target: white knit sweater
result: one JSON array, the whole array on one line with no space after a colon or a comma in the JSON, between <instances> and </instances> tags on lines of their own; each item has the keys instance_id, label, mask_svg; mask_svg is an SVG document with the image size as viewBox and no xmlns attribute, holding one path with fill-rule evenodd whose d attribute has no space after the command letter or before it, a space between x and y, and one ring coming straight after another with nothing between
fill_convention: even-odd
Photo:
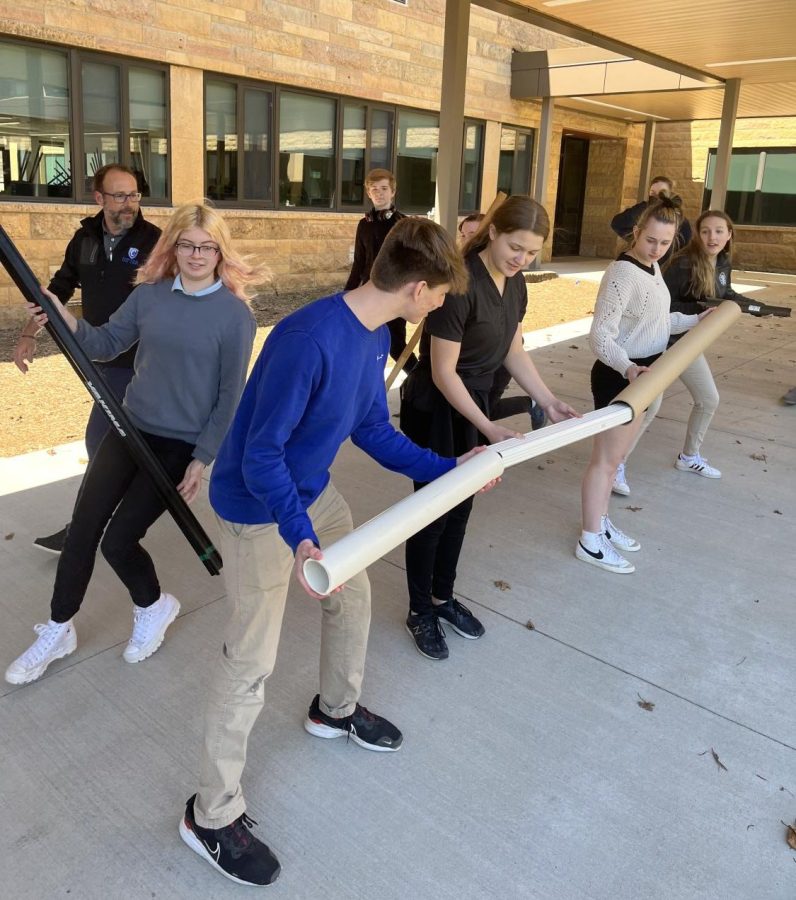
<instances>
[{"instance_id":1,"label":"white knit sweater","mask_svg":"<svg viewBox=\"0 0 796 900\"><path fill-rule=\"evenodd\" d=\"M619 258L608 267L601 282L597 297L589 339L592 350L601 361L624 376L633 359L643 358L665 351L671 333L677 334L688 330L698 322L698 316L670 312L670 294L662 276L657 262L653 262L654 274L650 274L631 262Z\"/></svg>"}]
</instances>

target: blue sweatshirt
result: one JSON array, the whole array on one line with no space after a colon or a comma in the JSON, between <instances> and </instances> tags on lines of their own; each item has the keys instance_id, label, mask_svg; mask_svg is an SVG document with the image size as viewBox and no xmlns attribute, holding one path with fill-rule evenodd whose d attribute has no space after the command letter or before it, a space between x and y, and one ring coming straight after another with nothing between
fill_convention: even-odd
<instances>
[{"instance_id":1,"label":"blue sweatshirt","mask_svg":"<svg viewBox=\"0 0 796 900\"><path fill-rule=\"evenodd\" d=\"M231 420L244 383L257 325L249 306L219 282L213 288L194 294L184 292L178 279L167 278L157 283L139 285L103 326L92 326L84 319L79 320L76 337L93 360L111 360L139 340L134 376L126 391L124 405L134 425L145 432L194 444L193 456L205 464L212 463Z\"/></svg>"},{"instance_id":2,"label":"blue sweatshirt","mask_svg":"<svg viewBox=\"0 0 796 900\"><path fill-rule=\"evenodd\" d=\"M389 346L389 331L384 326L370 332L347 306L341 293L317 301L294 312L279 323L268 338L247 383L233 423L219 451L210 482L209 500L219 517L238 524L278 524L280 534L294 552L304 538L319 543L306 509L316 500L330 481L329 469L341 444L350 436L353 443L386 468L422 482L431 481L453 468L456 462L420 448L393 427L390 420L383 377L385 361Z\"/></svg>"}]
</instances>

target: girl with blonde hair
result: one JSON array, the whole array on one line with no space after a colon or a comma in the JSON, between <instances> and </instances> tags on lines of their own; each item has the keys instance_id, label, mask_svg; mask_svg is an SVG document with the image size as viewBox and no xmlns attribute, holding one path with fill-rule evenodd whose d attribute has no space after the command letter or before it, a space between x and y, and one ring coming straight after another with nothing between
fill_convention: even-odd
<instances>
[{"instance_id":1,"label":"girl with blonde hair","mask_svg":"<svg viewBox=\"0 0 796 900\"><path fill-rule=\"evenodd\" d=\"M110 359L138 342L134 374L123 400L125 410L187 503L197 496L205 467L213 460L234 414L244 383L256 328L254 318L245 299L252 284L265 279L264 267L250 266L233 250L227 226L215 210L200 202L177 208L138 277L138 285L105 326L95 327L75 318L60 302L55 305L78 340L92 359ZM58 565L47 624L36 625L37 640L9 666L4 676L9 683L20 684L38 680L50 663L75 651L77 642L73 618L79 610L89 584L98 547L132 596L134 614L132 634L122 657L131 664L145 659L157 650L181 606L171 594L162 591L151 559L139 542L165 509L147 475L139 471L122 438L111 428L100 445L85 473ZM39 307L31 306L31 314L40 326L48 320Z\"/></svg>"}]
</instances>

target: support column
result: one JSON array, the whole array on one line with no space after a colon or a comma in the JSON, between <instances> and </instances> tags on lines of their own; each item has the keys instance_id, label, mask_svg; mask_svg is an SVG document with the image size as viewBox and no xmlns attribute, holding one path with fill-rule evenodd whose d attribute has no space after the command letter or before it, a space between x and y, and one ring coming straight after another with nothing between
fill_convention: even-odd
<instances>
[{"instance_id":1,"label":"support column","mask_svg":"<svg viewBox=\"0 0 796 900\"><path fill-rule=\"evenodd\" d=\"M649 195L649 188L651 180L651 169L652 159L656 129L656 123L653 119L646 122L640 172L639 177L637 196L637 201L639 202L648 200Z\"/></svg>"},{"instance_id":2,"label":"support column","mask_svg":"<svg viewBox=\"0 0 796 900\"><path fill-rule=\"evenodd\" d=\"M536 165L533 178L533 186L532 195L535 200L547 208L546 204L549 182L549 172L552 153L553 121L555 106L555 100L551 97L543 97L542 102L541 117L538 135L538 150L536 156ZM539 253L533 263L531 269L540 269L543 253ZM554 210L547 209L548 213L553 220ZM552 243L552 233L550 237Z\"/></svg>"},{"instance_id":3,"label":"support column","mask_svg":"<svg viewBox=\"0 0 796 900\"><path fill-rule=\"evenodd\" d=\"M729 79L725 84L721 121L710 205L712 209L723 210L725 206L732 150L735 123L737 112L741 83L741 79Z\"/></svg>"},{"instance_id":4,"label":"support column","mask_svg":"<svg viewBox=\"0 0 796 900\"><path fill-rule=\"evenodd\" d=\"M171 67L170 76L171 139L170 143L171 191L172 201L175 206L202 198L204 194L205 147L203 96L203 74L201 69L176 66Z\"/></svg>"},{"instance_id":5,"label":"support column","mask_svg":"<svg viewBox=\"0 0 796 900\"><path fill-rule=\"evenodd\" d=\"M437 173L438 220L453 236L456 232L457 225L462 159L465 91L470 10L471 0L446 0L441 97L441 103Z\"/></svg>"}]
</instances>

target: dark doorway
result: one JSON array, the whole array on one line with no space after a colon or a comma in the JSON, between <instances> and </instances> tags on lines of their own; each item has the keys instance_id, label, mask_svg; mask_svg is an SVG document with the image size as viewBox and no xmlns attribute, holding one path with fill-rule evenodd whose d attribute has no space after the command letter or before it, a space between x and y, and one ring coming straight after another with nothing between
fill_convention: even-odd
<instances>
[{"instance_id":1,"label":"dark doorway","mask_svg":"<svg viewBox=\"0 0 796 900\"><path fill-rule=\"evenodd\" d=\"M589 139L567 135L563 135L562 140L552 251L552 256L573 256L579 253L589 152Z\"/></svg>"}]
</instances>

